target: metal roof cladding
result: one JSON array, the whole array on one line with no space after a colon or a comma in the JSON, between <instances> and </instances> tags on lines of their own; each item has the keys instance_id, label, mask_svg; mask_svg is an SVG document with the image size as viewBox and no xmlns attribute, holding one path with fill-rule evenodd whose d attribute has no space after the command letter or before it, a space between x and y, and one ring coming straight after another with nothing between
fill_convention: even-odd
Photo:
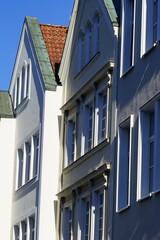
<instances>
[{"instance_id":1,"label":"metal roof cladding","mask_svg":"<svg viewBox=\"0 0 160 240\"><path fill-rule=\"evenodd\" d=\"M10 95L8 91L0 91L0 118L12 118L14 117L13 112L12 104Z\"/></svg>"},{"instance_id":2,"label":"metal roof cladding","mask_svg":"<svg viewBox=\"0 0 160 240\"><path fill-rule=\"evenodd\" d=\"M67 33L67 27L56 26L52 25L42 24L40 25L37 18L30 17L26 17L26 21L30 31L31 36L35 50L39 64L44 81L45 86L46 90L49 90L56 91L57 81L56 83L55 70L55 64L59 64L61 60L63 50Z\"/></svg>"},{"instance_id":3,"label":"metal roof cladding","mask_svg":"<svg viewBox=\"0 0 160 240\"><path fill-rule=\"evenodd\" d=\"M115 8L115 7L112 0L104 0L104 2L107 8L108 12L108 13L113 24L114 26L114 23L117 27L118 23L117 18L118 18Z\"/></svg>"}]
</instances>

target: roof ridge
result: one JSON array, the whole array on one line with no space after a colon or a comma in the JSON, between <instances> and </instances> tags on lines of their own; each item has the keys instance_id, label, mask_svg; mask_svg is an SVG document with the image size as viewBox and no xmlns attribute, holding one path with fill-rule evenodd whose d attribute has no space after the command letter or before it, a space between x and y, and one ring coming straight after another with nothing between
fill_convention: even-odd
<instances>
[{"instance_id":1,"label":"roof ridge","mask_svg":"<svg viewBox=\"0 0 160 240\"><path fill-rule=\"evenodd\" d=\"M68 26L61 25L51 24L40 23L39 25L41 26L45 26L58 27L68 28Z\"/></svg>"},{"instance_id":2,"label":"roof ridge","mask_svg":"<svg viewBox=\"0 0 160 240\"><path fill-rule=\"evenodd\" d=\"M46 46L40 26L37 18L30 17L26 17L26 21L30 32L33 43L37 57L38 61L41 71L44 80L44 84L47 91L48 90L56 91L57 84L54 72L52 68L49 56L47 50Z\"/></svg>"}]
</instances>

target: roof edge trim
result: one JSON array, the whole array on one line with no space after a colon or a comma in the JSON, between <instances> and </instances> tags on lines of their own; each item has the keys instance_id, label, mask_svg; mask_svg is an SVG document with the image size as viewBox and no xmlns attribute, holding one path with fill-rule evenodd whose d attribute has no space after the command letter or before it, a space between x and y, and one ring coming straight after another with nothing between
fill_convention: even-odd
<instances>
[{"instance_id":1,"label":"roof edge trim","mask_svg":"<svg viewBox=\"0 0 160 240\"><path fill-rule=\"evenodd\" d=\"M55 75L52 68L48 53L43 37L38 20L37 18L30 17L26 17L27 26L28 26L33 43L38 61L43 79L44 81L45 89L48 90L52 91L56 91L57 84L56 80Z\"/></svg>"}]
</instances>

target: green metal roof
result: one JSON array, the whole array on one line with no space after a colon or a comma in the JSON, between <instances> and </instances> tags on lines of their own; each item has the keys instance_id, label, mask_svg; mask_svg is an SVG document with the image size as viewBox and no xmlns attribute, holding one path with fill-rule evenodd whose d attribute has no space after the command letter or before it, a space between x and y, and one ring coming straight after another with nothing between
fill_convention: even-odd
<instances>
[{"instance_id":1,"label":"green metal roof","mask_svg":"<svg viewBox=\"0 0 160 240\"><path fill-rule=\"evenodd\" d=\"M112 0L104 0L104 2L108 11L110 18L113 24L117 26L118 24L117 18L118 18L114 5Z\"/></svg>"},{"instance_id":2,"label":"green metal roof","mask_svg":"<svg viewBox=\"0 0 160 240\"><path fill-rule=\"evenodd\" d=\"M50 90L55 91L56 89L57 84L55 76L52 68L48 54L44 40L42 34L39 23L37 18L30 17L26 17L26 21L28 25L33 43L37 57L41 71L43 77L46 90Z\"/></svg>"},{"instance_id":3,"label":"green metal roof","mask_svg":"<svg viewBox=\"0 0 160 240\"><path fill-rule=\"evenodd\" d=\"M14 117L13 112L12 104L10 95L8 91L0 91L0 118L10 118Z\"/></svg>"}]
</instances>

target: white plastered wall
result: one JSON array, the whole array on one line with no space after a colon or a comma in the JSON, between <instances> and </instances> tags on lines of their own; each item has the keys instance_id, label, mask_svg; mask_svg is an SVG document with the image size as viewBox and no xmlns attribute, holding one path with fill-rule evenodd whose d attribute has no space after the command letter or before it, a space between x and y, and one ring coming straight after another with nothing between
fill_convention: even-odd
<instances>
[{"instance_id":1,"label":"white plastered wall","mask_svg":"<svg viewBox=\"0 0 160 240\"><path fill-rule=\"evenodd\" d=\"M39 240L50 239L56 239L55 234L55 215L56 215L54 207L54 202L57 198L56 197L58 185L59 155L59 126L58 121L59 121L58 117L60 116L60 110L62 95L62 87L58 86L56 92L50 91L46 91L45 94L44 107L44 111L42 127L42 156L40 170L40 190L39 199L40 203L39 208L39 231L38 238Z\"/></svg>"},{"instance_id":2,"label":"white plastered wall","mask_svg":"<svg viewBox=\"0 0 160 240\"><path fill-rule=\"evenodd\" d=\"M10 239L11 219L11 212L13 184L13 177L14 157L13 159L14 154L14 150L15 128L15 119L11 119L4 118L0 119L0 160L1 164L0 171L0 190L1 194L0 201L0 217L1 215L0 222L0 239L4 239L5 240Z\"/></svg>"}]
</instances>

